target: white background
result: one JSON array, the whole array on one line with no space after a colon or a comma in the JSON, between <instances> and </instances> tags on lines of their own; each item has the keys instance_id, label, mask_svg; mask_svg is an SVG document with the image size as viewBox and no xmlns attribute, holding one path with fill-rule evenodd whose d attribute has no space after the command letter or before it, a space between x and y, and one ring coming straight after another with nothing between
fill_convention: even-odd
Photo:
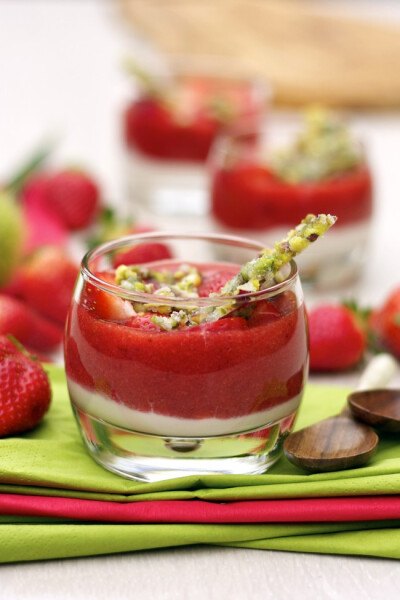
<instances>
[{"instance_id":1,"label":"white background","mask_svg":"<svg viewBox=\"0 0 400 600\"><path fill-rule=\"evenodd\" d=\"M128 92L127 83L120 69L120 59L129 49L146 55L149 51L140 39L130 36L109 2L84 0L0 0L0 181L5 179L42 139L53 135L58 141L54 162L80 164L90 169L100 181L107 200L118 205L124 205L118 117ZM145 599L249 598L253 596L268 598L397 598L400 567L397 562L386 560L215 548L193 548L143 552L138 554L4 566L0 567L0 599L54 598L97 599L135 596ZM353 123L366 139L375 177L377 204L370 260L366 274L357 292L361 304L380 303L387 292L400 282L400 113L352 114ZM400 21L400 2L336 2L325 0L325 4L335 9L340 6L366 17ZM280 113L276 121L285 120L287 115ZM353 382L353 375L344 381Z\"/></svg>"}]
</instances>

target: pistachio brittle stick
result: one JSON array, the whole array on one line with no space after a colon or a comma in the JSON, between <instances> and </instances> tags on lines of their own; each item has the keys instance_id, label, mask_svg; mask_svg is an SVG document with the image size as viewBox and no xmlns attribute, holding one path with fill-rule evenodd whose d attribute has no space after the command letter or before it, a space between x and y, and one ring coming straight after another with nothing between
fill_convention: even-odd
<instances>
[{"instance_id":1,"label":"pistachio brittle stick","mask_svg":"<svg viewBox=\"0 0 400 600\"><path fill-rule=\"evenodd\" d=\"M238 274L224 285L219 296L234 296L244 292L253 292L265 289L279 282L279 274L281 269L294 258L325 233L337 220L336 216L322 214L318 215L308 214L295 229L290 230L285 238L275 243L273 249L264 249L259 257L252 260L242 266ZM236 302L234 299L231 303L211 309L206 318L206 322L217 320L231 312L235 309Z\"/></svg>"},{"instance_id":2,"label":"pistachio brittle stick","mask_svg":"<svg viewBox=\"0 0 400 600\"><path fill-rule=\"evenodd\" d=\"M250 261L243 266L235 277L227 282L223 287L220 295L237 295L241 290L250 291L257 291L274 283L275 278L283 266L289 262L326 232L336 221L338 217L322 214L317 216L310 214L304 218L300 224L290 231L284 239L275 243L273 249L265 249L261 252L261 256Z\"/></svg>"}]
</instances>

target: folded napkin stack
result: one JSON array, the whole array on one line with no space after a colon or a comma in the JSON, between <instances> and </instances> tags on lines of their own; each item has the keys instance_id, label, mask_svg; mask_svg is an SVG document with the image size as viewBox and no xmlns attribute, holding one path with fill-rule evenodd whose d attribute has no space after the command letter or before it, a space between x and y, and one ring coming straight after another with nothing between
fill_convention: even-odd
<instances>
[{"instance_id":1,"label":"folded napkin stack","mask_svg":"<svg viewBox=\"0 0 400 600\"><path fill-rule=\"evenodd\" d=\"M78 432L69 403L64 372L60 367L47 367L52 382L53 400L51 409L39 426L23 436L0 439L0 563L127 552L138 550L197 544L205 544L275 550L400 558L400 443L396 436L386 436L381 439L377 453L368 466L351 470L321 474L307 474L289 463L284 457L265 475L247 476L216 475L187 477L155 483L140 483L121 478L101 468L87 454ZM298 428L340 412L347 390L308 385L297 424Z\"/></svg>"}]
</instances>

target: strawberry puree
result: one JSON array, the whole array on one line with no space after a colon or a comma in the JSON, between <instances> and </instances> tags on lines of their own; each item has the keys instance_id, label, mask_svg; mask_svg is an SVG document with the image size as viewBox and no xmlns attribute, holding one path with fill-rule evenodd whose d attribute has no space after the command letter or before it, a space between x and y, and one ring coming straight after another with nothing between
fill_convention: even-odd
<instances>
[{"instance_id":1,"label":"strawberry puree","mask_svg":"<svg viewBox=\"0 0 400 600\"><path fill-rule=\"evenodd\" d=\"M291 226L301 220L305 214L333 213L338 217L337 227L370 219L372 212L372 185L369 171L362 167L350 173L330 180L293 185L278 179L266 168L255 163L240 163L231 168L220 168L214 174L212 189L212 211L217 220L226 226L241 229L265 230L278 226Z\"/></svg>"},{"instance_id":2,"label":"strawberry puree","mask_svg":"<svg viewBox=\"0 0 400 600\"><path fill-rule=\"evenodd\" d=\"M258 119L260 110L259 101L255 100L250 84L237 81L226 81L212 78L188 77L177 84L171 95L170 102L150 96L144 96L132 102L127 108L124 115L124 132L126 145L150 157L168 160L205 162L212 143L223 127L237 122L244 117ZM213 102L218 110L213 109Z\"/></svg>"},{"instance_id":3,"label":"strawberry puree","mask_svg":"<svg viewBox=\"0 0 400 600\"><path fill-rule=\"evenodd\" d=\"M234 317L207 324L170 331L162 331L109 321L99 318L95 311L76 303L72 307L67 328L66 345L66 370L69 379L89 390L134 410L185 419L203 419L210 418L227 419L259 412L280 405L302 393L308 355L304 309L302 305L298 308L294 293L286 290L271 300L260 301L248 318ZM219 272L214 279L221 277Z\"/></svg>"}]
</instances>

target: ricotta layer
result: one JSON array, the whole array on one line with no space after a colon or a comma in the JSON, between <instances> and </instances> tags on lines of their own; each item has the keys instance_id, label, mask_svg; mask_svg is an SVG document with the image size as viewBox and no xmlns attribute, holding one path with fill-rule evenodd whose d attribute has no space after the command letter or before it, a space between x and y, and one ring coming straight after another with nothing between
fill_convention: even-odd
<instances>
[{"instance_id":1,"label":"ricotta layer","mask_svg":"<svg viewBox=\"0 0 400 600\"><path fill-rule=\"evenodd\" d=\"M301 398L301 393L290 400L269 409L246 415L225 419L214 418L188 419L168 416L155 413L138 411L111 400L99 393L88 390L67 377L69 393L73 404L90 415L112 425L138 432L161 436L186 437L210 437L223 435L236 434L269 425L291 415L298 408Z\"/></svg>"}]
</instances>

